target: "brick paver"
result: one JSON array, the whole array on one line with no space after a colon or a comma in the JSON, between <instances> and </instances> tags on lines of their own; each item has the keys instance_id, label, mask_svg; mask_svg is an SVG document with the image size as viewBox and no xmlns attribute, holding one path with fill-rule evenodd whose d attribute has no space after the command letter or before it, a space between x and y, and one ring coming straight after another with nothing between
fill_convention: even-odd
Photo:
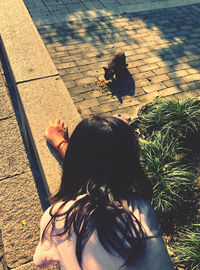
<instances>
[{"instance_id":1,"label":"brick paver","mask_svg":"<svg viewBox=\"0 0 200 270\"><path fill-rule=\"evenodd\" d=\"M86 18L73 19L74 10L99 9L105 8L105 11L112 10L118 1L119 6L126 1L127 6L136 3L144 3L144 1L135 1L131 0L89 1L68 0L58 1L38 1L38 7L30 8L33 3L25 0L30 11L49 52L71 95L80 113L84 116L90 113L104 113L111 114L127 112L133 117L136 113L138 107L152 100L155 96L180 97L197 97L200 83L200 46L198 41L200 37L200 23L199 18L200 4L149 11L135 13L131 12L114 14L97 16L90 15ZM120 90L115 86L106 85L103 76L103 66L107 66L110 58L117 49L124 49L127 59L128 69L134 80L135 88L133 84L126 89ZM73 8L65 17L59 18L59 22L49 23L39 22L38 18L44 18L47 11L52 14L55 10L58 19L59 11L63 13ZM35 8L41 8L42 15L34 15Z\"/></svg>"}]
</instances>

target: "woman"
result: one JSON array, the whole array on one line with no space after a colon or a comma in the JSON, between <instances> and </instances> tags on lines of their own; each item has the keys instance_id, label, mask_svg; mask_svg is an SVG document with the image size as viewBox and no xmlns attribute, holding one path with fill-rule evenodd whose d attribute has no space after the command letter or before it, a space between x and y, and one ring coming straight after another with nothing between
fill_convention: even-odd
<instances>
[{"instance_id":1,"label":"woman","mask_svg":"<svg viewBox=\"0 0 200 270\"><path fill-rule=\"evenodd\" d=\"M126 121L113 117L90 116L86 119L82 120L75 129L68 142L64 139L66 131L63 122L52 123L46 131L46 138L49 143L56 148L64 158L62 180L59 190L51 199L53 205L45 211L41 221L41 237L34 256L34 261L36 265L42 268L50 265L54 262L58 262L61 269L80 270L116 270L121 269L130 270L171 270L173 267L159 231L155 213L147 201L151 201L152 191L150 185L139 163L139 149L137 141L130 127Z\"/></svg>"}]
</instances>

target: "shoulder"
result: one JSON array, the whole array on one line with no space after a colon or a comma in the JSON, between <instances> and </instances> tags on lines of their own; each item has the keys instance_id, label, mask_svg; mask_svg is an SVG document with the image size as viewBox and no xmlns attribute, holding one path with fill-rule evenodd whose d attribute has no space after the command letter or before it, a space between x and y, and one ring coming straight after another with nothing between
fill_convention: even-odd
<instances>
[{"instance_id":1,"label":"shoulder","mask_svg":"<svg viewBox=\"0 0 200 270\"><path fill-rule=\"evenodd\" d=\"M43 214L41 218L40 225L41 230L44 230L46 226L51 219L50 211L51 211L52 206L51 206L47 208Z\"/></svg>"},{"instance_id":2,"label":"shoulder","mask_svg":"<svg viewBox=\"0 0 200 270\"><path fill-rule=\"evenodd\" d=\"M64 204L67 205L69 204L62 201L58 201L60 202L57 202L52 205L46 209L41 218L40 225L41 230L43 231L46 227L53 219L53 218L55 215ZM68 209L70 207L69 205Z\"/></svg>"},{"instance_id":3,"label":"shoulder","mask_svg":"<svg viewBox=\"0 0 200 270\"><path fill-rule=\"evenodd\" d=\"M138 195L134 195L134 196L131 200L130 204L132 207L132 212L141 223L143 226L148 236L156 236L156 237L161 235L160 232L156 214L152 207L147 201L143 199L139 196Z\"/></svg>"},{"instance_id":4,"label":"shoulder","mask_svg":"<svg viewBox=\"0 0 200 270\"><path fill-rule=\"evenodd\" d=\"M59 201L53 204L45 210L41 219L40 226L42 232L47 226L48 228L48 224L51 224L51 220L54 223L56 220L56 223L54 227L54 230L59 229L63 227L63 217L64 217L66 213L75 202L80 199L86 195L79 195L75 200L65 201Z\"/></svg>"},{"instance_id":5,"label":"shoulder","mask_svg":"<svg viewBox=\"0 0 200 270\"><path fill-rule=\"evenodd\" d=\"M149 202L144 199L140 196L136 194L134 194L129 200L129 206L130 204L133 208L133 209L137 208L141 211L139 212L146 213L155 213L152 207Z\"/></svg>"}]
</instances>

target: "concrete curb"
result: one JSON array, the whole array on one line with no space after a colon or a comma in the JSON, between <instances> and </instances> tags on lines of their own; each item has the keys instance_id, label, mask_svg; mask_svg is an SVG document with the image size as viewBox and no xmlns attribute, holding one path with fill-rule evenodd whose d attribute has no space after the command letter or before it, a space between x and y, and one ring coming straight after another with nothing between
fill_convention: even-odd
<instances>
[{"instance_id":1,"label":"concrete curb","mask_svg":"<svg viewBox=\"0 0 200 270\"><path fill-rule=\"evenodd\" d=\"M48 194L54 193L58 189L61 172L60 165L60 161L58 156L51 147L48 148L43 135L45 128L50 120L59 119L63 119L69 128L70 133L81 119L64 83L60 77L32 20L22 0L5 0L0 5L0 41L3 48L4 52L16 90L24 132L26 136L26 143L29 144L29 139L32 144Z\"/></svg>"}]
</instances>

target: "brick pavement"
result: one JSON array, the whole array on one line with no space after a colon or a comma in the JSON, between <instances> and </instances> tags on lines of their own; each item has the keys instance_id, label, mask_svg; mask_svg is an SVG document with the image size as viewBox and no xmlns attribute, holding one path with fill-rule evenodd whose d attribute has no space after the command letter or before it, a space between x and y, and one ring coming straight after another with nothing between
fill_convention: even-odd
<instances>
[{"instance_id":1,"label":"brick pavement","mask_svg":"<svg viewBox=\"0 0 200 270\"><path fill-rule=\"evenodd\" d=\"M127 13L76 20L66 21L50 24L41 24L37 26L49 52L78 109L82 116L92 113L104 113L108 114L123 113L127 113L131 116L135 118L138 107L158 96L175 97L182 98L191 96L195 97L200 95L200 64L199 60L200 56L200 46L198 41L200 37L200 22L198 18L200 10L200 4L150 11L146 11L137 13ZM122 82L125 86L121 88L116 85L105 84L103 77L103 66L106 66L112 54L119 48L124 50L127 57L128 69L134 80L135 86L132 83L132 89L128 89L127 82Z\"/></svg>"}]
</instances>

